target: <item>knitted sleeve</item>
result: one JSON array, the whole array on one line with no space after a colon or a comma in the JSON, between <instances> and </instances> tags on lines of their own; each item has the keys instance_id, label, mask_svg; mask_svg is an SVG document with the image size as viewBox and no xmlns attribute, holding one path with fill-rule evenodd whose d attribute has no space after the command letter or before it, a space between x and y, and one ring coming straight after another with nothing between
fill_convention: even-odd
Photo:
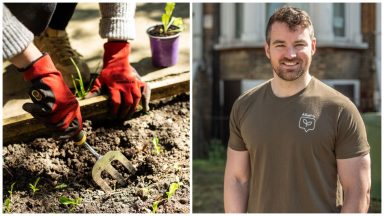
<instances>
[{"instance_id":1,"label":"knitted sleeve","mask_svg":"<svg viewBox=\"0 0 384 216\"><path fill-rule=\"evenodd\" d=\"M22 52L33 40L33 33L26 28L10 11L4 4L3 7L3 59L9 59Z\"/></svg>"},{"instance_id":2,"label":"knitted sleeve","mask_svg":"<svg viewBox=\"0 0 384 216\"><path fill-rule=\"evenodd\" d=\"M135 39L136 35L135 28L135 19L134 19L136 4L134 3L100 3L101 19L99 25L99 33L102 38L114 39L121 40L131 40Z\"/></svg>"}]
</instances>

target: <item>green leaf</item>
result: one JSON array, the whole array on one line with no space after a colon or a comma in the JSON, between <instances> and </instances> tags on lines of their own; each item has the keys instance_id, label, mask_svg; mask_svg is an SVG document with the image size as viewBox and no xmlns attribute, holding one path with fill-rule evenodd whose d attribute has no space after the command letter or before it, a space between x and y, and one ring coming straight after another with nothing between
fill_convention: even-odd
<instances>
[{"instance_id":1,"label":"green leaf","mask_svg":"<svg viewBox=\"0 0 384 216\"><path fill-rule=\"evenodd\" d=\"M160 154L161 148L159 144L159 139L156 137L154 137L152 141L154 148L156 154Z\"/></svg>"},{"instance_id":2,"label":"green leaf","mask_svg":"<svg viewBox=\"0 0 384 216\"><path fill-rule=\"evenodd\" d=\"M160 199L159 201L155 201L152 205L152 213L156 213L157 209L158 209L158 205L161 201Z\"/></svg>"},{"instance_id":3,"label":"green leaf","mask_svg":"<svg viewBox=\"0 0 384 216\"><path fill-rule=\"evenodd\" d=\"M12 183L9 191L8 192L11 197L13 193L13 189L16 182L15 182L13 183Z\"/></svg>"},{"instance_id":4,"label":"green leaf","mask_svg":"<svg viewBox=\"0 0 384 216\"><path fill-rule=\"evenodd\" d=\"M39 176L35 181L33 185L30 183L29 184L30 189L32 190L33 194L36 194L34 193L40 189L37 187L37 185L40 179Z\"/></svg>"},{"instance_id":5,"label":"green leaf","mask_svg":"<svg viewBox=\"0 0 384 216\"><path fill-rule=\"evenodd\" d=\"M5 200L3 211L4 214L6 210L7 213L9 213L11 212L11 200L12 199L8 198Z\"/></svg>"},{"instance_id":6,"label":"green leaf","mask_svg":"<svg viewBox=\"0 0 384 216\"><path fill-rule=\"evenodd\" d=\"M172 2L168 2L165 6L164 10L165 12L161 17L161 22L162 20L164 31L164 33L167 33L170 26L173 25L179 27L179 29L177 30L172 30L176 32L182 31L183 27L182 29L183 20L180 18L178 18L172 17L173 11L175 8L176 3Z\"/></svg>"},{"instance_id":7,"label":"green leaf","mask_svg":"<svg viewBox=\"0 0 384 216\"><path fill-rule=\"evenodd\" d=\"M169 201L171 197L175 194L176 191L179 187L180 186L179 183L175 183L175 182L171 184L168 192L166 192L166 193L168 197L168 201Z\"/></svg>"},{"instance_id":8,"label":"green leaf","mask_svg":"<svg viewBox=\"0 0 384 216\"><path fill-rule=\"evenodd\" d=\"M55 185L55 189L63 189L67 187L67 186L69 186L64 183L60 184L56 186Z\"/></svg>"},{"instance_id":9,"label":"green leaf","mask_svg":"<svg viewBox=\"0 0 384 216\"><path fill-rule=\"evenodd\" d=\"M76 70L78 75L78 77L77 79L73 77L73 76L71 73L73 83L75 88L75 93L80 99L84 99L86 94L85 87L84 89L84 84L82 78L81 73L77 65L74 60L70 57L70 59ZM77 85L75 81L77 81L79 84L79 88L77 88Z\"/></svg>"},{"instance_id":10,"label":"green leaf","mask_svg":"<svg viewBox=\"0 0 384 216\"><path fill-rule=\"evenodd\" d=\"M181 17L178 17L174 19L173 24L174 26L181 27L183 25L183 21Z\"/></svg>"},{"instance_id":11,"label":"green leaf","mask_svg":"<svg viewBox=\"0 0 384 216\"><path fill-rule=\"evenodd\" d=\"M170 2L166 3L166 5L164 9L165 10L165 14L168 14L166 15L171 16L175 7L175 3L173 2Z\"/></svg>"},{"instance_id":12,"label":"green leaf","mask_svg":"<svg viewBox=\"0 0 384 216\"><path fill-rule=\"evenodd\" d=\"M168 27L170 16L166 15L168 14L163 14L162 16L162 20L164 32L167 32L168 28Z\"/></svg>"},{"instance_id":13,"label":"green leaf","mask_svg":"<svg viewBox=\"0 0 384 216\"><path fill-rule=\"evenodd\" d=\"M74 199L68 198L64 196L61 196L59 200L60 203L66 205L75 205L76 203Z\"/></svg>"}]
</instances>

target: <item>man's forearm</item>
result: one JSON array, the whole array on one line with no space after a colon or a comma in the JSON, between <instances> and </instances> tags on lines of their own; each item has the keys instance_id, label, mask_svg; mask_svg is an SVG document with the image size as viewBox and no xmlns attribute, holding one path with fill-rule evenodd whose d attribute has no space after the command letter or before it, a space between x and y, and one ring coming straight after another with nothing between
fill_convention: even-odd
<instances>
[{"instance_id":1,"label":"man's forearm","mask_svg":"<svg viewBox=\"0 0 384 216\"><path fill-rule=\"evenodd\" d=\"M247 210L248 203L249 187L249 183L247 182L242 183L233 179L226 179L224 185L224 204L225 212L228 213L245 213Z\"/></svg>"},{"instance_id":2,"label":"man's forearm","mask_svg":"<svg viewBox=\"0 0 384 216\"><path fill-rule=\"evenodd\" d=\"M368 211L370 202L370 198L369 191L367 192L345 192L344 195L344 201L343 206L341 210L341 213L365 213Z\"/></svg>"}]
</instances>

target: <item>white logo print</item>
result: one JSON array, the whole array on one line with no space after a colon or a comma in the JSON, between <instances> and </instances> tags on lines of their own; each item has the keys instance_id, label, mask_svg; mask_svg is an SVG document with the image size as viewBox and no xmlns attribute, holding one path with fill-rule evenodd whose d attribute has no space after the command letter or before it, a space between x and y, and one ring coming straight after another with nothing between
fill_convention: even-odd
<instances>
[{"instance_id":1,"label":"white logo print","mask_svg":"<svg viewBox=\"0 0 384 216\"><path fill-rule=\"evenodd\" d=\"M304 112L300 118L299 123L299 128L304 130L306 132L310 131L315 129L315 124L316 120L314 115L305 113Z\"/></svg>"}]
</instances>

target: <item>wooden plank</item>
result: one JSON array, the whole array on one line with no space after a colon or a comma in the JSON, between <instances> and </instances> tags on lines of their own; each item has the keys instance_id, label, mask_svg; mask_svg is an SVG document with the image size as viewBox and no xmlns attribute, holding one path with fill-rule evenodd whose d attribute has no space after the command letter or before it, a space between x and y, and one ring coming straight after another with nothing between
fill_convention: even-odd
<instances>
[{"instance_id":1,"label":"wooden plank","mask_svg":"<svg viewBox=\"0 0 384 216\"><path fill-rule=\"evenodd\" d=\"M37 136L49 134L49 130L42 124L34 119L29 113L22 111L3 119L3 142L8 143L14 140L28 140ZM158 74L162 74L161 71L150 79L148 77L142 80L148 80L147 82L151 88L151 101L168 97L189 91L190 84L189 83L190 76L189 75L189 70L180 74L174 74L162 77ZM107 96L102 95L96 97L79 101L83 118L84 119L101 118L99 117L108 114L109 101Z\"/></svg>"}]
</instances>

